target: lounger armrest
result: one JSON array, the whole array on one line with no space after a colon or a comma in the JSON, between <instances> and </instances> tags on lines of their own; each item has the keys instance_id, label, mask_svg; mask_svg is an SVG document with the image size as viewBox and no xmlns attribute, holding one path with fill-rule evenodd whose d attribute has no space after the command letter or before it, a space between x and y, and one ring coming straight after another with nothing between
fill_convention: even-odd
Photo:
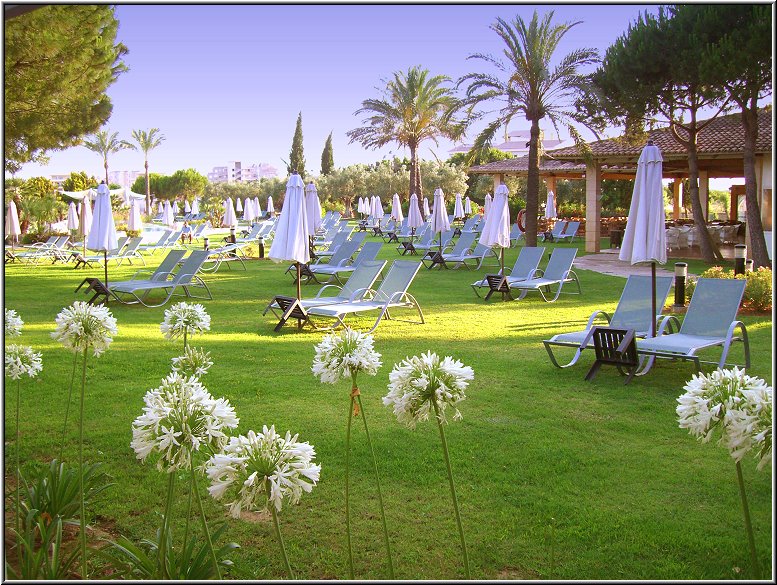
<instances>
[{"instance_id":1,"label":"lounger armrest","mask_svg":"<svg viewBox=\"0 0 777 585\"><path fill-rule=\"evenodd\" d=\"M349 302L357 301L358 300L363 300L368 294L371 299L376 293L376 289L366 288L361 288L354 291L349 298Z\"/></svg>"},{"instance_id":2,"label":"lounger armrest","mask_svg":"<svg viewBox=\"0 0 777 585\"><path fill-rule=\"evenodd\" d=\"M352 261L351 258L347 258L342 260L335 266L342 268L350 265Z\"/></svg>"},{"instance_id":3,"label":"lounger armrest","mask_svg":"<svg viewBox=\"0 0 777 585\"><path fill-rule=\"evenodd\" d=\"M659 317L657 322L658 326L656 336L660 336L664 334L666 329L669 328L669 332L675 331L679 331L680 327L680 322L678 318L674 315L668 315L661 317Z\"/></svg>"},{"instance_id":4,"label":"lounger armrest","mask_svg":"<svg viewBox=\"0 0 777 585\"><path fill-rule=\"evenodd\" d=\"M606 312L602 310L596 310L590 316L586 325L586 330L589 330L593 328L595 320L596 319L601 316L605 319L607 324L609 325L611 321L611 316Z\"/></svg>"},{"instance_id":5,"label":"lounger armrest","mask_svg":"<svg viewBox=\"0 0 777 585\"><path fill-rule=\"evenodd\" d=\"M529 280L543 277L544 275L544 270L539 268L532 270L529 274L526 280Z\"/></svg>"},{"instance_id":6,"label":"lounger armrest","mask_svg":"<svg viewBox=\"0 0 777 585\"><path fill-rule=\"evenodd\" d=\"M327 284L320 289L314 298L320 298L325 290L329 288L334 288L338 290L339 292L343 288L339 286L334 284Z\"/></svg>"}]
</instances>

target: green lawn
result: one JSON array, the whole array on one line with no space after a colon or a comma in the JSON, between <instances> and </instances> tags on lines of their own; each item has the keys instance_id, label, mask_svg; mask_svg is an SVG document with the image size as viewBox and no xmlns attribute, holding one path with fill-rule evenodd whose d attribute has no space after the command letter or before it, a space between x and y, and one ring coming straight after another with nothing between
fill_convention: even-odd
<instances>
[{"instance_id":1,"label":"green lawn","mask_svg":"<svg viewBox=\"0 0 777 585\"><path fill-rule=\"evenodd\" d=\"M626 280L580 270L583 296L565 295L550 305L535 294L515 303L478 299L468 285L486 271L421 269L411 290L425 311L426 325L384 321L375 332L375 347L384 363L377 376L359 380L381 473L397 579L456 579L463 576L458 538L436 424L426 423L412 431L400 425L382 401L394 362L428 350L456 357L474 369L475 377L461 406L463 421L449 424L447 434L474 579L725 579L750 577L749 558L734 464L724 447L699 443L676 424L675 402L693 371L692 363L659 363L650 374L625 385L615 369L603 368L591 384L583 379L593 360L589 354L576 367L560 371L551 365L540 341L556 333L581 327L594 309L613 309ZM212 318L212 330L191 342L210 351L215 364L202 380L214 396L228 398L240 418L240 433L274 423L279 432L290 430L315 446L322 469L320 484L296 506L283 507L281 526L293 568L300 579L348 578L343 506L345 425L349 402L349 384L323 385L310 372L315 346L323 333L289 326L274 334L275 319L260 314L273 294L295 294L290 276L269 260L250 261L247 271L222 269L205 277L215 299L203 302ZM137 540L152 536L159 522L167 482L152 464L138 462L130 446L132 421L141 413L144 392L157 386L183 345L165 341L159 329L164 309L110 304L120 331L104 356L89 359L86 414L86 452L90 461L103 461L116 483L93 508L101 527ZM102 268L75 271L71 266L5 266L5 305L18 311L26 325L20 341L43 353L44 371L36 381L22 384L21 456L27 469L57 456L73 357L50 337L58 311L84 295L73 291L85 276L102 276ZM356 578L387 578L380 521L369 456L361 424L354 424L352 508ZM237 578L277 579L286 577L271 524L262 517L255 521L230 520L226 538L242 545L232 556ZM772 526L771 468L759 473L750 457L743 464L755 536L764 575L771 574ZM769 316L744 316L752 344L752 374L772 380L772 322ZM15 383L5 392L6 476L13 473ZM77 426L69 429L64 459L77 459ZM210 520L227 518L222 506L207 497L204 503ZM185 496L181 479L175 528L181 537ZM127 279L136 268L110 266L111 279ZM384 246L380 258L398 259L394 246ZM505 264L512 266L518 250L508 250ZM318 286L303 286L303 295L314 296ZM741 361L741 343L731 353ZM364 327L372 320L351 321Z\"/></svg>"}]
</instances>

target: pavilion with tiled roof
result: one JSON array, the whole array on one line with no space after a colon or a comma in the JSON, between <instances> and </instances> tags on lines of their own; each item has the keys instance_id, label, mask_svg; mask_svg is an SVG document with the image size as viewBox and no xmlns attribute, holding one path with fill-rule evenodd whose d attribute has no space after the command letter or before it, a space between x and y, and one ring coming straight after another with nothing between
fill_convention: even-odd
<instances>
[{"instance_id":1,"label":"pavilion with tiled roof","mask_svg":"<svg viewBox=\"0 0 777 585\"><path fill-rule=\"evenodd\" d=\"M586 183L586 251L596 252L600 251L601 179L633 179L636 171L636 163L645 144L631 144L621 138L612 138L589 143L592 158L587 162L576 146L546 151L540 162L540 175L548 184L548 189L555 189L555 179L584 179ZM703 207L707 208L708 182L710 178L743 178L743 161L744 133L739 112L713 119L699 134L697 139L700 192ZM770 108L759 111L759 134L755 150L759 201L765 230L771 230L772 220L772 112ZM688 158L686 149L675 140L669 127L647 131L647 136L662 152L664 177L675 179L675 214L679 214L681 191L681 180L688 176ZM506 175L526 175L528 171L528 155L471 167L468 171L473 174L488 174L493 176L495 185L500 184ZM732 201L732 208L736 208L737 201Z\"/></svg>"}]
</instances>

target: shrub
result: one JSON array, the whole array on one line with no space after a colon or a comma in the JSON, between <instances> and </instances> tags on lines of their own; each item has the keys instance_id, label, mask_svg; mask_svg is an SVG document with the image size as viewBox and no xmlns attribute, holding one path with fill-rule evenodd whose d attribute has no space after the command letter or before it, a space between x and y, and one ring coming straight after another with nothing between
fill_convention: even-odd
<instances>
[{"instance_id":1,"label":"shrub","mask_svg":"<svg viewBox=\"0 0 777 585\"><path fill-rule=\"evenodd\" d=\"M741 306L747 309L757 311L771 311L772 305L772 272L770 268L761 267L754 271L749 271L744 275L735 276L734 270L725 270L719 266L714 266L702 273L699 277L728 279L739 278L745 278L747 282ZM686 282L686 298L690 299L696 286L696 278L689 278Z\"/></svg>"}]
</instances>

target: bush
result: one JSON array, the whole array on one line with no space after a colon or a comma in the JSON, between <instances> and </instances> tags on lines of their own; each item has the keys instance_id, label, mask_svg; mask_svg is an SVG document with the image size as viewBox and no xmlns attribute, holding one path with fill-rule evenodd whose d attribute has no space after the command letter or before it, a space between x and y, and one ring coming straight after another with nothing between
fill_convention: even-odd
<instances>
[{"instance_id":1,"label":"bush","mask_svg":"<svg viewBox=\"0 0 777 585\"><path fill-rule=\"evenodd\" d=\"M755 311L771 311L772 305L772 272L770 268L761 267L754 271L749 271L744 275L735 275L733 270L725 270L719 266L715 266L702 273L699 277L710 278L719 278L723 279L744 278L747 282L741 306L747 309ZM690 299L696 286L696 278L689 278L686 282L686 298Z\"/></svg>"}]
</instances>

